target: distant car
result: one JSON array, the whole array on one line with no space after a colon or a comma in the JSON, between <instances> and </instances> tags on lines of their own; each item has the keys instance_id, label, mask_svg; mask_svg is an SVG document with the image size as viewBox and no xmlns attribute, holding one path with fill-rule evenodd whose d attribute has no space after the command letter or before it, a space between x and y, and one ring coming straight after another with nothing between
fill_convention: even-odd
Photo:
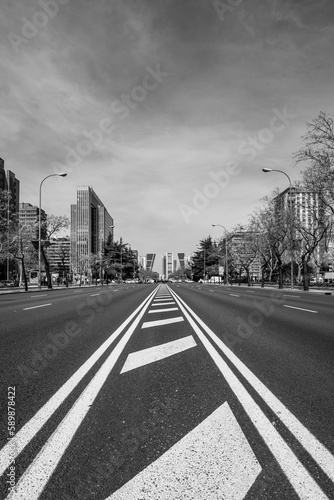
<instances>
[{"instance_id":1,"label":"distant car","mask_svg":"<svg viewBox=\"0 0 334 500\"><path fill-rule=\"evenodd\" d=\"M4 280L0 282L0 286L3 288L5 288L14 287L15 285L13 280Z\"/></svg>"},{"instance_id":2,"label":"distant car","mask_svg":"<svg viewBox=\"0 0 334 500\"><path fill-rule=\"evenodd\" d=\"M319 277L317 278L314 277L310 279L309 284L312 285L323 284L324 282L323 278L321 277Z\"/></svg>"}]
</instances>

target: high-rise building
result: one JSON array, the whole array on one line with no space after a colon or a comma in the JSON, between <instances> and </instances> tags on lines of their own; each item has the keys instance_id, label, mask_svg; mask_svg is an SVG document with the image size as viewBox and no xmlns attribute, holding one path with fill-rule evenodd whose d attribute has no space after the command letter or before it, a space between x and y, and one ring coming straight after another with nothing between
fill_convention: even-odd
<instances>
[{"instance_id":1,"label":"high-rise building","mask_svg":"<svg viewBox=\"0 0 334 500\"><path fill-rule=\"evenodd\" d=\"M169 275L172 274L173 270L173 253L169 252L166 253L166 254L162 256L162 263L163 277L166 279L168 279Z\"/></svg>"},{"instance_id":2,"label":"high-rise building","mask_svg":"<svg viewBox=\"0 0 334 500\"><path fill-rule=\"evenodd\" d=\"M110 234L113 241L113 231L114 221L99 198L91 187L87 186L79 186L77 189L77 201L76 205L71 205L71 259L72 267L74 272L80 272L84 269L88 271L90 268L90 260L92 256L98 256L102 254L105 244Z\"/></svg>"},{"instance_id":3,"label":"high-rise building","mask_svg":"<svg viewBox=\"0 0 334 500\"><path fill-rule=\"evenodd\" d=\"M4 160L0 157L0 189L10 191L11 196L10 205L10 210L16 214L19 210L20 185L19 181L13 172L9 170L5 171L4 164Z\"/></svg>"},{"instance_id":4,"label":"high-rise building","mask_svg":"<svg viewBox=\"0 0 334 500\"><path fill-rule=\"evenodd\" d=\"M65 273L70 273L70 237L62 237L60 238L51 238L50 245L47 249L47 254L51 272L57 272L60 276L64 276Z\"/></svg>"},{"instance_id":5,"label":"high-rise building","mask_svg":"<svg viewBox=\"0 0 334 500\"><path fill-rule=\"evenodd\" d=\"M7 214L8 230L9 228L9 223L11 214L17 214L19 210L19 198L20 184L18 179L16 179L15 174L9 170L5 171L5 167L4 160L0 157L0 190L10 191L10 198L8 198ZM0 262L0 279L6 279L8 280L13 277L17 272L17 264L14 260L10 255L7 249L7 255L6 262Z\"/></svg>"},{"instance_id":6,"label":"high-rise building","mask_svg":"<svg viewBox=\"0 0 334 500\"><path fill-rule=\"evenodd\" d=\"M26 203L22 202L23 203L19 203L19 221L21 225L26 226L31 226L36 225L36 236L38 233L39 211L39 207L31 205L30 203ZM41 218L42 224L46 219L46 215L45 211L41 208Z\"/></svg>"},{"instance_id":7,"label":"high-rise building","mask_svg":"<svg viewBox=\"0 0 334 500\"><path fill-rule=\"evenodd\" d=\"M291 189L291 194L292 212L295 219L307 228L311 228L314 222L314 218L315 216L319 217L320 213L319 197L316 192L293 187ZM290 205L290 188L287 188L276 197L276 207L278 211L284 208L288 212Z\"/></svg>"},{"instance_id":8,"label":"high-rise building","mask_svg":"<svg viewBox=\"0 0 334 500\"><path fill-rule=\"evenodd\" d=\"M146 254L146 270L148 271L152 271L153 269L155 258L156 254L152 253L148 253L150 254Z\"/></svg>"},{"instance_id":9,"label":"high-rise building","mask_svg":"<svg viewBox=\"0 0 334 500\"><path fill-rule=\"evenodd\" d=\"M142 270L146 270L147 268L147 263L146 256L143 256L139 257L139 265Z\"/></svg>"},{"instance_id":10,"label":"high-rise building","mask_svg":"<svg viewBox=\"0 0 334 500\"><path fill-rule=\"evenodd\" d=\"M318 193L300 188L292 187L291 190L291 203L292 215L295 223L299 224L307 231L311 232L318 227L321 227L321 220L324 215L324 209L319 199ZM276 209L278 214L284 208L289 214L290 204L290 188L287 188L276 197ZM321 259L330 243L327 239L323 239L315 250L315 257L319 263ZM292 242L294 250L304 243L296 230L292 230Z\"/></svg>"}]
</instances>

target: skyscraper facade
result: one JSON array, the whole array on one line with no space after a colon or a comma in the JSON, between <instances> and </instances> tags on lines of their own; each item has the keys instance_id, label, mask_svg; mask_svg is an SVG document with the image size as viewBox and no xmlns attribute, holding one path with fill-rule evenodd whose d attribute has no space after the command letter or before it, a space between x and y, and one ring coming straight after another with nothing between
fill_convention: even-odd
<instances>
[{"instance_id":1,"label":"skyscraper facade","mask_svg":"<svg viewBox=\"0 0 334 500\"><path fill-rule=\"evenodd\" d=\"M113 241L113 231L114 221L99 198L91 187L87 186L79 186L77 189L77 201L76 205L71 205L71 263L74 272L88 271L90 268L90 261L93 256L99 257L103 252L104 245L110 233Z\"/></svg>"},{"instance_id":2,"label":"skyscraper facade","mask_svg":"<svg viewBox=\"0 0 334 500\"><path fill-rule=\"evenodd\" d=\"M153 269L155 258L156 254L152 253L148 253L150 254L146 254L146 270L148 271L152 271Z\"/></svg>"},{"instance_id":3,"label":"skyscraper facade","mask_svg":"<svg viewBox=\"0 0 334 500\"><path fill-rule=\"evenodd\" d=\"M163 277L166 279L168 279L169 275L172 274L173 270L173 253L169 252L167 252L164 256L163 254L162 261Z\"/></svg>"},{"instance_id":4,"label":"skyscraper facade","mask_svg":"<svg viewBox=\"0 0 334 500\"><path fill-rule=\"evenodd\" d=\"M20 189L20 183L13 172L9 170L5 171L4 164L4 160L0 157L0 189L10 191L11 196L10 205L10 212L18 213L19 209Z\"/></svg>"}]
</instances>

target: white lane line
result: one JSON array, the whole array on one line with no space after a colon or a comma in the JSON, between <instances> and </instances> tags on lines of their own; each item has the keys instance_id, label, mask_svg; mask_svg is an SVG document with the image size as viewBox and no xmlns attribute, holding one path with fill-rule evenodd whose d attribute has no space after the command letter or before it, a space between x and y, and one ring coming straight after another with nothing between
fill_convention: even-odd
<instances>
[{"instance_id":1,"label":"white lane line","mask_svg":"<svg viewBox=\"0 0 334 500\"><path fill-rule=\"evenodd\" d=\"M75 434L85 417L119 357L142 317L149 306L149 300L147 300L140 312L111 353L86 388L81 394L36 457L15 486L14 493L10 495L10 500L17 500L25 498L29 498L29 500L38 500L44 488L72 440Z\"/></svg>"},{"instance_id":2,"label":"white lane line","mask_svg":"<svg viewBox=\"0 0 334 500\"><path fill-rule=\"evenodd\" d=\"M291 298L289 297L294 298L300 298L300 296L298 296L287 294L283 294L283 297L286 297Z\"/></svg>"},{"instance_id":3,"label":"white lane line","mask_svg":"<svg viewBox=\"0 0 334 500\"><path fill-rule=\"evenodd\" d=\"M181 309L197 334L200 338L208 347L225 368L231 379L232 385L239 385L240 392L244 392L245 399L243 405L247 412L247 402L258 408L262 415L253 421L254 425L258 428L259 432L263 437L261 420L263 415L269 425L266 432L274 431L270 429L271 423L267 419L251 397L226 364L209 342L198 327L189 316L185 308L191 313L198 323L239 371L258 393L264 401L297 439L323 470L332 481L334 481L334 457L329 451L283 404L244 364L191 309L182 299L174 294ZM309 475L279 434L277 446L273 447L271 441L266 441L273 454L281 464L282 468L297 492L301 494L300 498L307 500L311 498L324 499L328 499ZM308 494L306 479L314 493ZM292 463L289 458L293 458Z\"/></svg>"},{"instance_id":4,"label":"white lane line","mask_svg":"<svg viewBox=\"0 0 334 500\"><path fill-rule=\"evenodd\" d=\"M184 319L181 315L181 317L178 317L160 320L152 321L148 322L144 322L141 328L143 329L152 327L161 326L174 323L180 322L184 321Z\"/></svg>"},{"instance_id":5,"label":"white lane line","mask_svg":"<svg viewBox=\"0 0 334 500\"><path fill-rule=\"evenodd\" d=\"M172 301L173 299L170 295L169 297L161 298L156 298L155 297L154 302L163 301L169 300Z\"/></svg>"},{"instance_id":6,"label":"white lane line","mask_svg":"<svg viewBox=\"0 0 334 500\"><path fill-rule=\"evenodd\" d=\"M169 311L174 311L178 310L178 307L172 307L174 308L169 308L159 309L148 311L148 314L155 313L159 313Z\"/></svg>"},{"instance_id":7,"label":"white lane line","mask_svg":"<svg viewBox=\"0 0 334 500\"><path fill-rule=\"evenodd\" d=\"M153 307L165 305L170 305L175 304L175 301L171 302L166 302L152 303L152 305Z\"/></svg>"},{"instance_id":8,"label":"white lane line","mask_svg":"<svg viewBox=\"0 0 334 500\"><path fill-rule=\"evenodd\" d=\"M197 344L193 336L190 336L142 350L135 352L129 354L120 373L124 373L131 370L163 359L197 346Z\"/></svg>"},{"instance_id":9,"label":"white lane line","mask_svg":"<svg viewBox=\"0 0 334 500\"><path fill-rule=\"evenodd\" d=\"M47 294L37 294L39 295L30 296L30 298L37 298L47 296Z\"/></svg>"},{"instance_id":10,"label":"white lane line","mask_svg":"<svg viewBox=\"0 0 334 500\"><path fill-rule=\"evenodd\" d=\"M210 290L208 291L214 293L214 290Z\"/></svg>"},{"instance_id":11,"label":"white lane line","mask_svg":"<svg viewBox=\"0 0 334 500\"><path fill-rule=\"evenodd\" d=\"M10 465L39 431L89 371L109 347L124 330L145 304L149 303L156 290L153 290L151 293L138 307L115 331L90 357L71 377L44 405L17 433L15 437L0 450L0 477ZM75 330L72 334L76 335ZM13 444L15 441L15 449ZM71 336L72 332L68 334Z\"/></svg>"},{"instance_id":12,"label":"white lane line","mask_svg":"<svg viewBox=\"0 0 334 500\"><path fill-rule=\"evenodd\" d=\"M255 293L255 291L251 290L246 290L247 293Z\"/></svg>"},{"instance_id":13,"label":"white lane line","mask_svg":"<svg viewBox=\"0 0 334 500\"><path fill-rule=\"evenodd\" d=\"M94 293L96 294L92 294L89 296L96 296L101 294L99 293Z\"/></svg>"},{"instance_id":14,"label":"white lane line","mask_svg":"<svg viewBox=\"0 0 334 500\"><path fill-rule=\"evenodd\" d=\"M48 304L43 304L35 306L27 307L28 308L23 308L23 310L27 310L34 309L42 307L44 307L52 305L51 303L46 303Z\"/></svg>"},{"instance_id":15,"label":"white lane line","mask_svg":"<svg viewBox=\"0 0 334 500\"><path fill-rule=\"evenodd\" d=\"M230 293L229 295L231 296L240 297L240 295Z\"/></svg>"},{"instance_id":16,"label":"white lane line","mask_svg":"<svg viewBox=\"0 0 334 500\"><path fill-rule=\"evenodd\" d=\"M249 444L229 405L227 401L162 455L118 490L109 496L106 500L142 499L149 500L166 499L170 500L183 499L194 499L211 500L224 499L243 500L262 469Z\"/></svg>"},{"instance_id":17,"label":"white lane line","mask_svg":"<svg viewBox=\"0 0 334 500\"><path fill-rule=\"evenodd\" d=\"M283 305L283 307L285 307L299 310L307 312L316 313L318 313L318 311L306 309L298 307L287 305Z\"/></svg>"}]
</instances>

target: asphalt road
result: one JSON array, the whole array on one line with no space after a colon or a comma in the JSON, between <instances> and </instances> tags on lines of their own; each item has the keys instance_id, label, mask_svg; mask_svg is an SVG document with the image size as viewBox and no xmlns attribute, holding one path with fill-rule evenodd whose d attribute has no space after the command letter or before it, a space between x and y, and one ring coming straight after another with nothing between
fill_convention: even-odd
<instances>
[{"instance_id":1,"label":"asphalt road","mask_svg":"<svg viewBox=\"0 0 334 500\"><path fill-rule=\"evenodd\" d=\"M0 296L1 382L1 448L0 452L1 498L135 500L181 499L210 500L308 499L317 500L334 498L333 388L334 330L334 296L296 291L281 292L256 288L186 284L174 285L128 285L22 293Z\"/></svg>"}]
</instances>

